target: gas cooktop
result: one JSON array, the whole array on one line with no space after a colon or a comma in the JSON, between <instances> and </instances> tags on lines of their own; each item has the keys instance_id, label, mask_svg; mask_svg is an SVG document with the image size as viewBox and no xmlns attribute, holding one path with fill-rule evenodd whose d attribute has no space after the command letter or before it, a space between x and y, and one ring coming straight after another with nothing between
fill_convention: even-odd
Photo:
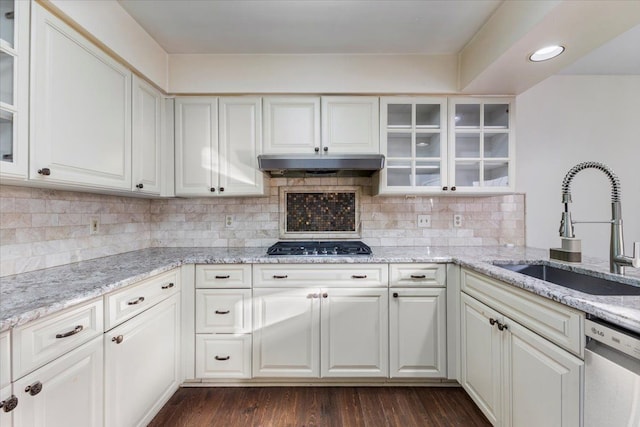
<instances>
[{"instance_id":1,"label":"gas cooktop","mask_svg":"<svg viewBox=\"0 0 640 427\"><path fill-rule=\"evenodd\" d=\"M372 252L370 247L360 241L280 241L268 248L267 255L285 255L308 256L341 256L364 255L371 255Z\"/></svg>"}]
</instances>

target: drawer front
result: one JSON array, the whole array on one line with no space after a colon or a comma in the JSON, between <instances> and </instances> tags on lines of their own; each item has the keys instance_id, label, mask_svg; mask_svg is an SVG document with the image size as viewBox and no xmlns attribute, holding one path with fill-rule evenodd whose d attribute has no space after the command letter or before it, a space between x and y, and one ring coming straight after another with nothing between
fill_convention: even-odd
<instances>
[{"instance_id":1,"label":"drawer front","mask_svg":"<svg viewBox=\"0 0 640 427\"><path fill-rule=\"evenodd\" d=\"M251 335L212 335L198 334L196 337L196 378L200 379L213 378L251 378Z\"/></svg>"},{"instance_id":2,"label":"drawer front","mask_svg":"<svg viewBox=\"0 0 640 427\"><path fill-rule=\"evenodd\" d=\"M446 264L415 264L407 263L405 264L390 264L389 271L389 283L391 287L444 287L446 283Z\"/></svg>"},{"instance_id":3,"label":"drawer front","mask_svg":"<svg viewBox=\"0 0 640 427\"><path fill-rule=\"evenodd\" d=\"M526 291L487 277L483 275L463 269L461 273L461 290L483 302L526 327L558 345L579 356L583 356L585 338L583 329L584 313Z\"/></svg>"},{"instance_id":4,"label":"drawer front","mask_svg":"<svg viewBox=\"0 0 640 427\"><path fill-rule=\"evenodd\" d=\"M388 264L325 264L321 265L309 264L263 264L254 266L254 287L388 287Z\"/></svg>"},{"instance_id":5,"label":"drawer front","mask_svg":"<svg viewBox=\"0 0 640 427\"><path fill-rule=\"evenodd\" d=\"M252 273L250 264L223 264L221 265L196 265L196 288L251 288L252 282Z\"/></svg>"},{"instance_id":6,"label":"drawer front","mask_svg":"<svg viewBox=\"0 0 640 427\"><path fill-rule=\"evenodd\" d=\"M138 314L174 294L180 290L179 270L177 269L153 277L119 291L113 293L105 296L105 330L108 330Z\"/></svg>"},{"instance_id":7,"label":"drawer front","mask_svg":"<svg viewBox=\"0 0 640 427\"><path fill-rule=\"evenodd\" d=\"M247 289L228 289L218 290L200 289L196 291L196 333L251 333L251 290Z\"/></svg>"},{"instance_id":8,"label":"drawer front","mask_svg":"<svg viewBox=\"0 0 640 427\"><path fill-rule=\"evenodd\" d=\"M4 332L0 333L0 388L10 385L11 381L11 359L10 338L10 334L9 330ZM3 400L3 397L0 397L0 400Z\"/></svg>"},{"instance_id":9,"label":"drawer front","mask_svg":"<svg viewBox=\"0 0 640 427\"><path fill-rule=\"evenodd\" d=\"M99 299L87 304L18 327L13 330L13 379L17 380L26 374L68 352L95 337L100 336L103 332L103 301Z\"/></svg>"}]
</instances>

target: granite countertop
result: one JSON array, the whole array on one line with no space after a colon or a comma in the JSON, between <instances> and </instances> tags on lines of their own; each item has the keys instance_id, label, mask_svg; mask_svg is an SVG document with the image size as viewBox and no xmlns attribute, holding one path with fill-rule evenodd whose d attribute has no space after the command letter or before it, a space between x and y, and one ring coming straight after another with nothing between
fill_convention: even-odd
<instances>
[{"instance_id":1,"label":"granite countertop","mask_svg":"<svg viewBox=\"0 0 640 427\"><path fill-rule=\"evenodd\" d=\"M339 257L335 256L294 256L266 257L266 248L152 248L11 276L0 278L0 332L97 297L184 264L269 263L368 263L453 262L545 297L640 333L640 296L601 296L586 294L523 275L495 266L493 262L510 263L548 261L548 251L534 248L512 247L374 247L372 256ZM563 267L640 286L640 270L628 268L626 277L608 274L608 261L587 258L582 264Z\"/></svg>"}]
</instances>

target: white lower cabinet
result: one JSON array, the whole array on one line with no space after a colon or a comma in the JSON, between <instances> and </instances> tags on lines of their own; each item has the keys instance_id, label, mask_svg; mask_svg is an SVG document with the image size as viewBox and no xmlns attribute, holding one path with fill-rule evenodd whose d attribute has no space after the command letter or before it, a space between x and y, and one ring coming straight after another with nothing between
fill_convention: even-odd
<instances>
[{"instance_id":1,"label":"white lower cabinet","mask_svg":"<svg viewBox=\"0 0 640 427\"><path fill-rule=\"evenodd\" d=\"M102 425L103 415L103 352L102 337L97 337L16 381L13 386L19 400L18 405L14 411L13 425L22 427L35 426L85 427Z\"/></svg>"},{"instance_id":2,"label":"white lower cabinet","mask_svg":"<svg viewBox=\"0 0 640 427\"><path fill-rule=\"evenodd\" d=\"M146 425L176 390L180 383L179 369L180 365L179 351L180 335L180 297L178 293L170 297L104 334L105 358L105 426L114 426L118 427Z\"/></svg>"},{"instance_id":3,"label":"white lower cabinet","mask_svg":"<svg viewBox=\"0 0 640 427\"><path fill-rule=\"evenodd\" d=\"M567 427L580 425L580 397L584 362L558 346L534 333L525 327L475 299L463 293L461 297L461 384L494 426L562 426Z\"/></svg>"},{"instance_id":4,"label":"white lower cabinet","mask_svg":"<svg viewBox=\"0 0 640 427\"><path fill-rule=\"evenodd\" d=\"M409 288L391 288L389 292L390 296L389 302L390 378L447 378L446 301L446 288L427 288L423 289Z\"/></svg>"}]
</instances>

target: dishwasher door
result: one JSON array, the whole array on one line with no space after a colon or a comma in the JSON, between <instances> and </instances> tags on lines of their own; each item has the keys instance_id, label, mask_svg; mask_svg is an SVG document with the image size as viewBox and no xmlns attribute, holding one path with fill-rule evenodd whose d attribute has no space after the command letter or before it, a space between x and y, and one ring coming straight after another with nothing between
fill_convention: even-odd
<instances>
[{"instance_id":1,"label":"dishwasher door","mask_svg":"<svg viewBox=\"0 0 640 427\"><path fill-rule=\"evenodd\" d=\"M585 380L584 403L584 427L640 427L640 360L634 358L596 341L591 340L585 350Z\"/></svg>"}]
</instances>

